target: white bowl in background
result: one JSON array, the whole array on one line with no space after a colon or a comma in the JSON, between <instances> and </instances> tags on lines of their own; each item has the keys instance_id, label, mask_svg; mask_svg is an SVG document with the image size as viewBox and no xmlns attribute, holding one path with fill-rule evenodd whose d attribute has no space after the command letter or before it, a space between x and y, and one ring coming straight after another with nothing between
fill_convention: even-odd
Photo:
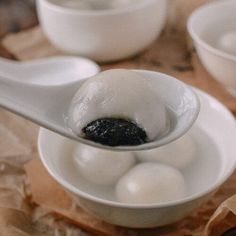
<instances>
[{"instance_id":1,"label":"white bowl in background","mask_svg":"<svg viewBox=\"0 0 236 236\"><path fill-rule=\"evenodd\" d=\"M217 46L218 43L222 34L231 31L236 31L236 0L227 0L225 1L218 1L208 4L202 6L194 11L191 15L188 20L188 31L193 40L196 49L201 61L210 74L217 80L223 84L229 92L236 96L236 55L228 52Z\"/></svg>"},{"instance_id":2,"label":"white bowl in background","mask_svg":"<svg viewBox=\"0 0 236 236\"><path fill-rule=\"evenodd\" d=\"M73 9L57 5L47 0L37 0L37 8L40 23L46 35L55 46L63 51L74 54L87 57L100 62L111 61L115 61L132 56L140 52L157 39L164 25L166 18L166 0L144 0L138 3L119 9L97 10L83 10Z\"/></svg>"},{"instance_id":3,"label":"white bowl in background","mask_svg":"<svg viewBox=\"0 0 236 236\"><path fill-rule=\"evenodd\" d=\"M63 188L70 193L80 206L97 217L102 219L107 222L114 224L128 227L141 228L161 226L176 222L189 214L212 196L220 185L231 175L235 167L236 162L235 153L236 127L235 119L231 113L219 102L214 98L199 90L195 90L201 99L201 110L195 125L203 130L217 147L217 153L219 157L219 171L216 171L216 176L210 181L204 178L202 183L195 179L195 185L190 187L194 189L194 193L189 195L182 199L161 204L127 204L103 198L94 194L89 193L83 189L78 183L76 187L72 182L70 182L62 172L58 165L58 158L69 158L68 155L61 154L64 152L65 142L70 142L74 142L45 129L40 129L38 141L38 147L41 160L48 171L55 180L60 183ZM213 168L214 170L214 165L210 165L206 164L206 168ZM199 172L197 171L197 175L201 175L201 167ZM207 144L207 148L211 149L211 145ZM217 156L213 154L213 162ZM207 169L206 174L211 173ZM193 165L194 169L197 166Z\"/></svg>"}]
</instances>

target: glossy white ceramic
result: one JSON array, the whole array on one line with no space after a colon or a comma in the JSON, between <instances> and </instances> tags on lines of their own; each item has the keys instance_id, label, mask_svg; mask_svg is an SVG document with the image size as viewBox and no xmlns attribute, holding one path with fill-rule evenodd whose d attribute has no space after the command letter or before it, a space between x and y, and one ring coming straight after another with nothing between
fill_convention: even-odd
<instances>
[{"instance_id":1,"label":"glossy white ceramic","mask_svg":"<svg viewBox=\"0 0 236 236\"><path fill-rule=\"evenodd\" d=\"M37 0L37 6L39 19L44 32L53 44L60 49L66 52L87 57L100 62L118 60L132 56L143 50L154 41L159 35L164 25L166 17L166 0L145 0L122 9L98 10L83 10L73 9L57 5L52 3L48 0Z\"/></svg>"},{"instance_id":2,"label":"glossy white ceramic","mask_svg":"<svg viewBox=\"0 0 236 236\"><path fill-rule=\"evenodd\" d=\"M124 150L128 151L151 149L166 144L176 139L185 133L192 126L196 119L200 110L200 106L198 98L191 88L182 82L170 76L156 72L141 70L136 70L136 72L146 77L153 79L153 88L155 88L156 92L165 105L171 112L171 123L169 131L162 136L150 142L141 145L131 146L125 146L111 147L99 144L82 138L78 136L70 129L66 123L69 106L75 93L84 81L85 78L78 77L78 80L68 83L60 84L53 86L49 85L49 86L38 84L32 84L4 78L0 76L0 106L18 114L42 126L67 137L95 147L120 151ZM67 67L60 65L62 70ZM64 73L66 77L64 80L66 81L68 76Z\"/></svg>"},{"instance_id":3,"label":"glossy white ceramic","mask_svg":"<svg viewBox=\"0 0 236 236\"><path fill-rule=\"evenodd\" d=\"M178 221L190 213L211 197L220 185L230 176L234 169L236 164L235 151L236 129L236 124L235 119L231 113L218 101L214 98L199 90L196 91L201 100L202 107L198 118L195 125L199 127L206 133L216 146L220 159L220 171L216 171L216 177L213 182L206 182L209 180L204 180L205 188L194 187L199 190L193 194L182 199L162 204L144 204L140 205L134 204L125 204L104 199L87 193L69 182L59 169L57 163L61 153L65 143L65 138L45 129L40 130L38 141L38 147L41 159L44 165L54 179L60 183L66 191L68 191L79 204L81 206L89 212L105 221L122 226L140 228L166 225ZM201 175L201 169L199 169L199 175ZM70 158L66 156L64 158Z\"/></svg>"},{"instance_id":4,"label":"glossy white ceramic","mask_svg":"<svg viewBox=\"0 0 236 236\"><path fill-rule=\"evenodd\" d=\"M232 54L217 47L217 43L220 39L220 35L231 31L236 32L236 0L227 0L225 1L216 1L212 3L205 5L194 11L188 20L188 31L192 38L198 54L203 64L208 71L213 77L224 85L232 94L236 96L236 55L232 53Z\"/></svg>"},{"instance_id":5,"label":"glossy white ceramic","mask_svg":"<svg viewBox=\"0 0 236 236\"><path fill-rule=\"evenodd\" d=\"M58 56L56 57L50 57L45 59L41 59L26 61L15 61L6 59L0 57L0 76L21 82L26 83L49 86L60 85L70 83L85 78L90 77L96 74L100 71L100 67L94 62L88 59L80 57L68 57Z\"/></svg>"}]
</instances>

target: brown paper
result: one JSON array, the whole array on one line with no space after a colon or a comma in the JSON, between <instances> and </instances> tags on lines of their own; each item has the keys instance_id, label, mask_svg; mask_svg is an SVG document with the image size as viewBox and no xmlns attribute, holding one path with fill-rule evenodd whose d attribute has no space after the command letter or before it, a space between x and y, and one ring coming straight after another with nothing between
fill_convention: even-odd
<instances>
[{"instance_id":1,"label":"brown paper","mask_svg":"<svg viewBox=\"0 0 236 236\"><path fill-rule=\"evenodd\" d=\"M31 223L30 217L21 211L13 209L4 208L0 208L0 223L1 235L6 235L13 236L17 235L22 236L28 236L33 234L33 229Z\"/></svg>"},{"instance_id":2,"label":"brown paper","mask_svg":"<svg viewBox=\"0 0 236 236\"><path fill-rule=\"evenodd\" d=\"M35 159L24 166L29 178L32 191L32 195L35 202L41 206L45 210L47 214L55 215L55 217L61 217L83 229L95 235L122 236L128 235L133 236L145 235L156 236L168 236L177 235L175 236L189 235L200 236L203 231L205 225L218 204L224 199L230 196L232 190L234 190L233 181L236 180L236 173L230 183L226 184L217 195L202 208L177 224L171 226L154 229L139 230L127 229L111 225L101 221L88 214L82 209L75 205L70 197L57 182L55 182L45 169L40 160ZM214 228L215 226L214 220L210 220L213 222L208 224L208 228ZM222 196L222 192L228 188L228 194ZM233 204L230 205L236 209L235 199ZM217 236L214 234L208 234L203 235L206 236ZM220 218L224 221L224 216ZM228 228L234 226L231 224ZM225 226L220 228L224 230Z\"/></svg>"},{"instance_id":3,"label":"brown paper","mask_svg":"<svg viewBox=\"0 0 236 236\"><path fill-rule=\"evenodd\" d=\"M228 199L220 205L213 215L212 216L207 225L204 231L203 236L212 236L210 235L218 236L222 235L225 232L230 229L234 227L236 227L236 195L234 195L234 196Z\"/></svg>"},{"instance_id":4,"label":"brown paper","mask_svg":"<svg viewBox=\"0 0 236 236\"><path fill-rule=\"evenodd\" d=\"M49 212L66 218L77 225L81 228L86 230L97 235L117 235L116 227L102 222L92 217L86 213L80 208L76 207L69 196L56 181L51 178L42 164L40 160L36 159L32 161L25 165L25 169L29 178L33 198L36 203L45 208Z\"/></svg>"}]
</instances>

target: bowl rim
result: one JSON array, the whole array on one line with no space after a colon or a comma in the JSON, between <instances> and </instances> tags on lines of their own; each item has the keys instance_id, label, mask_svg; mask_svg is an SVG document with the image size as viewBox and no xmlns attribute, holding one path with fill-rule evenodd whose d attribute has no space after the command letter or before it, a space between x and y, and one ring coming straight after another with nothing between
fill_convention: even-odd
<instances>
[{"instance_id":1,"label":"bowl rim","mask_svg":"<svg viewBox=\"0 0 236 236\"><path fill-rule=\"evenodd\" d=\"M231 60L236 62L236 55L231 54L223 51L214 47L210 44L208 43L199 36L196 32L193 25L195 19L198 19L198 14L199 14L207 9L212 10L216 7L220 6L231 5L235 5L236 8L236 2L233 0L228 0L226 1L219 1L206 4L205 4L194 10L188 18L187 23L187 28L188 32L194 41L204 48L205 49L218 56Z\"/></svg>"},{"instance_id":2,"label":"bowl rim","mask_svg":"<svg viewBox=\"0 0 236 236\"><path fill-rule=\"evenodd\" d=\"M144 0L135 4L132 4L126 7L122 8L107 9L95 10L87 10L75 9L55 4L56 3L53 3L49 0L37 0L37 3L42 4L43 4L49 8L49 9L62 13L70 14L74 14L84 16L104 16L117 15L126 13L130 13L141 9L146 7L150 5L151 6L156 3L160 1L162 1L165 5L166 8L166 0Z\"/></svg>"},{"instance_id":3,"label":"bowl rim","mask_svg":"<svg viewBox=\"0 0 236 236\"><path fill-rule=\"evenodd\" d=\"M215 182L208 188L200 192L186 197L181 199L167 202L163 203L143 204L134 204L122 203L114 201L104 199L94 196L79 189L74 186L67 181L59 174L55 170L51 169L47 163L48 161L44 158L43 151L41 147L41 143L44 132L48 132L48 130L40 127L38 138L38 142L37 144L40 158L44 166L52 177L60 184L66 189L70 192L84 199L100 204L107 205L113 207L123 208L130 209L142 209L161 208L170 207L172 206L184 204L203 197L215 191L219 186L225 182L234 171L236 166L236 158L233 165L231 165L227 172L219 175ZM235 118L231 112L219 101L215 98L199 89L194 88L197 93L198 94L216 102L231 121L235 123Z\"/></svg>"}]
</instances>

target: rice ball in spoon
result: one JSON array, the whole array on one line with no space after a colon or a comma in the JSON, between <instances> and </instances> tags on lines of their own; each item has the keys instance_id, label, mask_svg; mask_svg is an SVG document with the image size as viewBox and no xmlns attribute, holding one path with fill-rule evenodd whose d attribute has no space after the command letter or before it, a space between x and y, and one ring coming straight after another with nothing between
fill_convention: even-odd
<instances>
[{"instance_id":1,"label":"rice ball in spoon","mask_svg":"<svg viewBox=\"0 0 236 236\"><path fill-rule=\"evenodd\" d=\"M162 203L166 202L180 199L184 197L186 193L186 186L184 178L182 174L176 169L170 166L162 164L156 163L142 163L137 165L133 168L120 179L117 184L115 189L116 193L117 200L123 203L138 204L153 204Z\"/></svg>"},{"instance_id":2,"label":"rice ball in spoon","mask_svg":"<svg viewBox=\"0 0 236 236\"><path fill-rule=\"evenodd\" d=\"M122 153L124 152L114 152L106 150L94 148L90 146L80 144L76 146L73 152L73 160L76 168L83 178L92 183L97 185L108 186L116 183L120 177L126 173L135 163L135 158L133 154L128 152Z\"/></svg>"},{"instance_id":3,"label":"rice ball in spoon","mask_svg":"<svg viewBox=\"0 0 236 236\"><path fill-rule=\"evenodd\" d=\"M140 139L140 143L136 142L130 144L131 145L141 144L145 142L153 140L164 133L168 130L169 121L166 108L156 92L153 85L153 80L145 77L138 73L130 70L120 69L116 69L103 72L87 80L79 89L73 99L69 110L68 123L71 129L79 136L84 137L87 130L103 133L101 134L106 137L106 141L114 141L114 143L109 143L110 146L129 145L128 143L123 143L123 141L138 134ZM98 140L90 138L91 140L106 144L102 139ZM136 126L141 130L137 130L136 127L130 127L130 125ZM90 125L89 129L85 130L87 125ZM116 134L120 133L120 137Z\"/></svg>"}]
</instances>

